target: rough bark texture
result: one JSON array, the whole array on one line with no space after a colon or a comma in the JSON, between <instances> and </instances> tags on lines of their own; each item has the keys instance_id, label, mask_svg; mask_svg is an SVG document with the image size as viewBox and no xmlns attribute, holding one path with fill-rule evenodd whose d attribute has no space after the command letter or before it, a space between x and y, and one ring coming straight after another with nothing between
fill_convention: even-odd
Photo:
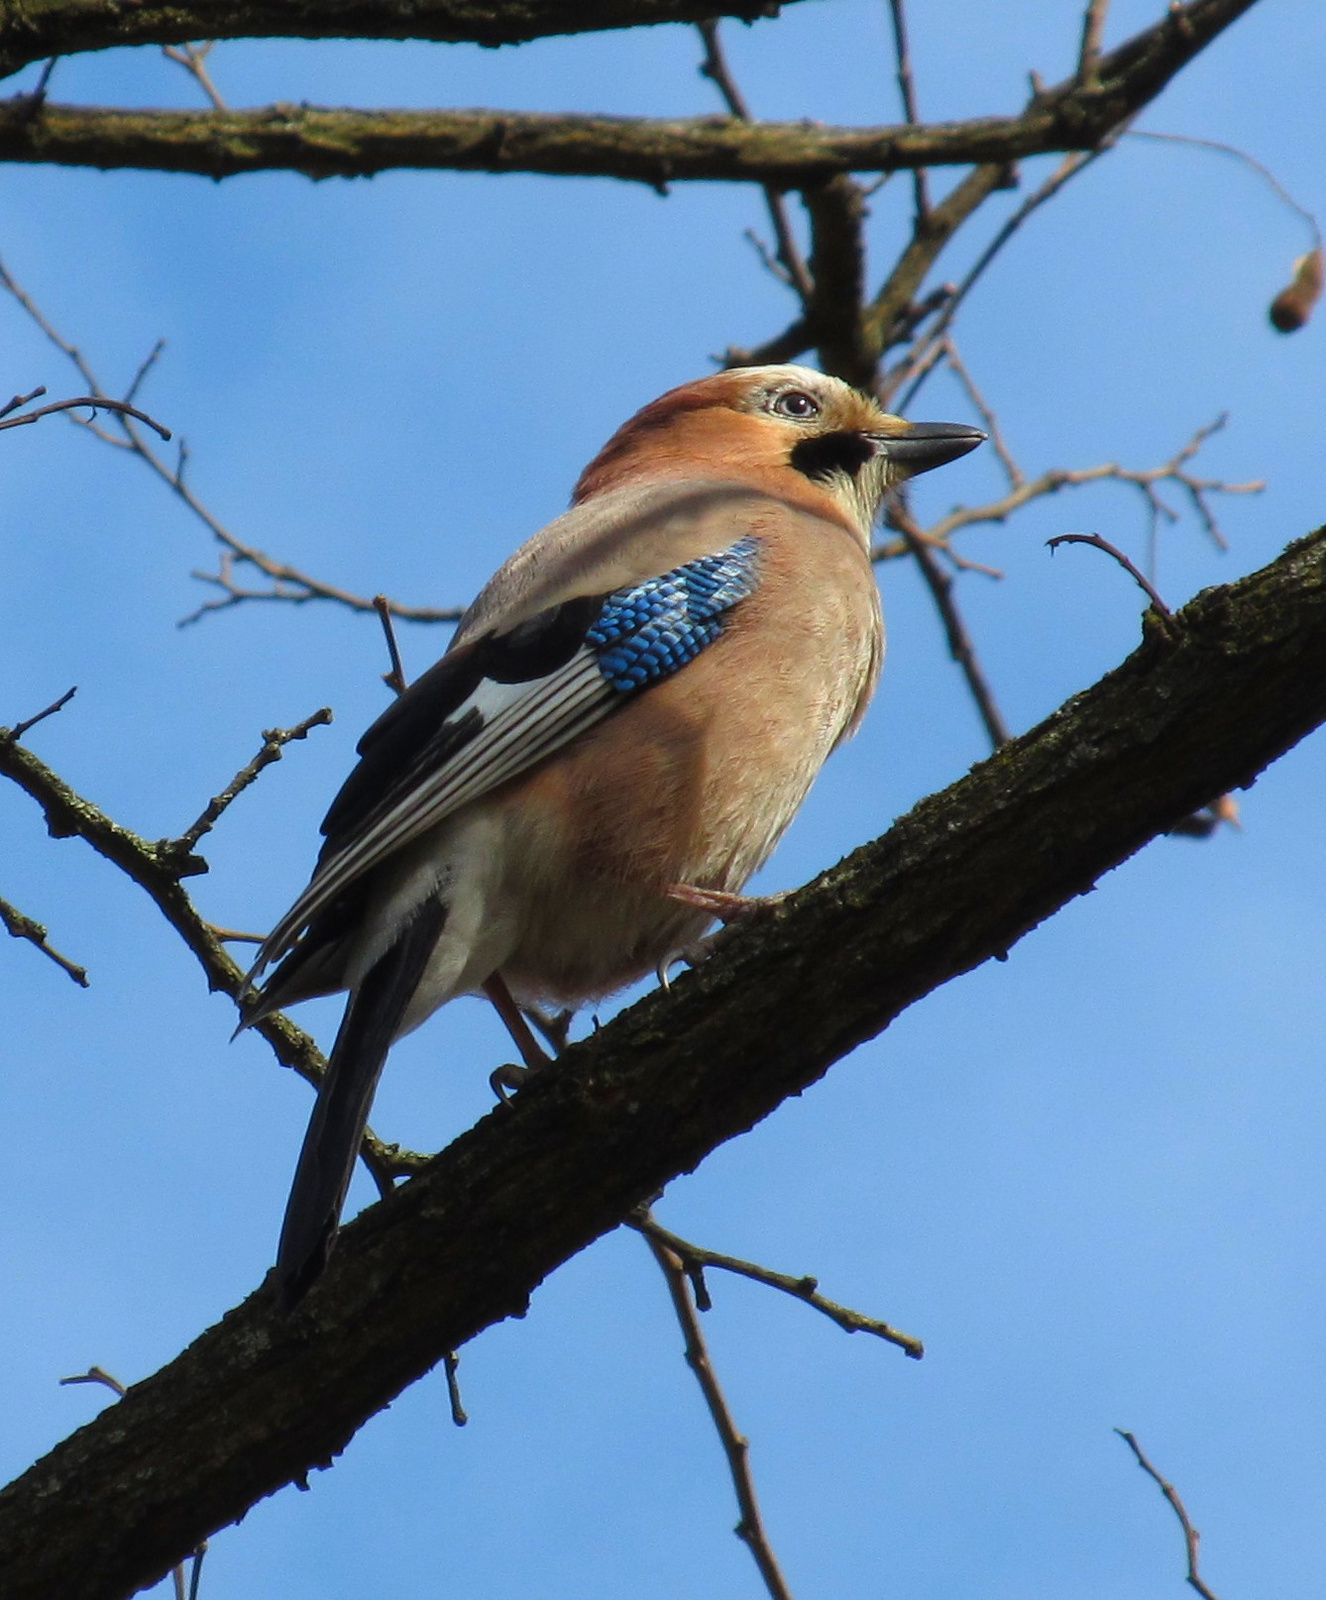
<instances>
[{"instance_id":1,"label":"rough bark texture","mask_svg":"<svg viewBox=\"0 0 1326 1600\"><path fill-rule=\"evenodd\" d=\"M262 1496L330 1461L366 1419L449 1351L497 1320L521 1314L539 1281L664 1184L819 1078L833 1062L939 984L1006 950L1023 934L1179 818L1257 773L1326 718L1326 529L1247 580L1203 593L1168 626L1149 616L1143 644L1120 668L817 881L698 971L633 1008L441 1153L424 1174L345 1229L327 1275L293 1318L281 1317L266 1287L0 1494L0 1591L7 1600L110 1600L148 1583Z\"/></svg>"},{"instance_id":2,"label":"rough bark texture","mask_svg":"<svg viewBox=\"0 0 1326 1600\"><path fill-rule=\"evenodd\" d=\"M165 112L50 105L19 97L0 110L0 160L194 173L217 179L257 170L293 170L315 178L365 176L392 168L610 176L660 186L683 179L750 181L797 189L852 171L882 171L953 163L1005 163L1038 153L1095 148L1160 92L1172 77L1256 0L1190 0L1101 60L1099 76L1087 85L1073 79L1037 96L1020 115L914 127L827 128L811 124L744 123L723 118L673 120L469 111L367 111L279 105L245 111ZM0 77L37 58L107 45L306 32L374 37L476 38L478 33L428 31L478 14L463 7L370 4L345 8L252 5L213 16L205 5L193 12L88 0L46 0L24 7L0 0ZM570 31L566 8L513 8L492 14L511 20L544 16L548 33ZM632 10L622 4L620 22L682 19L683 7L637 2ZM103 38L92 25L104 11L124 35ZM757 14L753 5L730 7L725 15ZM579 26L611 26L582 14ZM321 29L300 21L321 16Z\"/></svg>"}]
</instances>

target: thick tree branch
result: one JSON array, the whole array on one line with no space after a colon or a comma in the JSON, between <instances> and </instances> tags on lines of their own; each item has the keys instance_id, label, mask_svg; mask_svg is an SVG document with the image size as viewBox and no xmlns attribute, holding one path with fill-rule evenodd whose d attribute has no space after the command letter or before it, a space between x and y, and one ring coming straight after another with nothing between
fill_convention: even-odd
<instances>
[{"instance_id":1,"label":"thick tree branch","mask_svg":"<svg viewBox=\"0 0 1326 1600\"><path fill-rule=\"evenodd\" d=\"M1075 78L1035 96L1020 115L927 125L853 129L715 118L666 120L480 111L363 111L280 105L240 112L133 111L45 104L20 95L0 117L0 160L194 173L216 179L257 170L294 170L312 177L363 176L394 168L611 176L659 186L685 179L748 181L798 190L844 173L971 163L1006 163L1040 153L1094 148L1159 94L1172 77L1256 0L1191 0L1099 61L1099 77L1087 85ZM313 7L255 3L227 34L195 11L110 0L47 0L19 9L13 0L0 0L0 76L34 60L81 47L49 38L54 19L112 14L136 37L103 39L82 47L268 33L300 34ZM327 10L328 32L398 37L403 17L421 22L433 13L429 5L394 6L375 3Z\"/></svg>"},{"instance_id":2,"label":"thick tree branch","mask_svg":"<svg viewBox=\"0 0 1326 1600\"><path fill-rule=\"evenodd\" d=\"M1215 795L1244 784L1326 718L1326 528L1248 579L1204 593L1178 614L1176 638L1152 632L1120 668L789 901L666 993L651 996L583 1043L436 1158L422 1175L346 1228L327 1274L295 1316L282 1317L266 1287L0 1494L0 1591L10 1600L109 1600L154 1579L262 1496L330 1461L369 1415L488 1324L524 1312L530 1293L549 1272L722 1142L744 1131L939 984L1005 952L1026 932L1152 838Z\"/></svg>"},{"instance_id":3,"label":"thick tree branch","mask_svg":"<svg viewBox=\"0 0 1326 1600\"><path fill-rule=\"evenodd\" d=\"M191 41L242 38L327 38L404 39L497 46L550 36L730 16L747 20L774 15L787 0L571 0L189 0L179 5L167 0L0 0L0 77L8 76L35 60L101 49L142 45L181 45Z\"/></svg>"}]
</instances>

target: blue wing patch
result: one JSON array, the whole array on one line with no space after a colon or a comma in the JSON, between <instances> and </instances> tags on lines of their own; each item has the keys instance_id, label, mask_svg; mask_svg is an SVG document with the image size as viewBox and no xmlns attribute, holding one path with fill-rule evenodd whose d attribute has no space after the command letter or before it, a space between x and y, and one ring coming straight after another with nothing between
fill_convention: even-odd
<instances>
[{"instance_id":1,"label":"blue wing patch","mask_svg":"<svg viewBox=\"0 0 1326 1600\"><path fill-rule=\"evenodd\" d=\"M725 626L727 612L756 589L760 560L759 539L747 535L727 550L689 562L666 574L609 594L586 638L605 680L617 691L630 692L672 675L720 636Z\"/></svg>"}]
</instances>

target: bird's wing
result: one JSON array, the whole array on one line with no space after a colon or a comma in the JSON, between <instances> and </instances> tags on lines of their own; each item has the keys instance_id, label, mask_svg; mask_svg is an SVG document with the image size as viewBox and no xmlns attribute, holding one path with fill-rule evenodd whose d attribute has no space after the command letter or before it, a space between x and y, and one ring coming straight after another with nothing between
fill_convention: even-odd
<instances>
[{"instance_id":1,"label":"bird's wing","mask_svg":"<svg viewBox=\"0 0 1326 1600\"><path fill-rule=\"evenodd\" d=\"M322 827L327 838L311 883L262 944L248 981L293 947L304 929L362 876L448 816L537 764L639 693L676 672L721 634L729 611L754 590L759 575L760 539L748 533L723 548L609 592L565 598L507 628L471 634L411 686L371 727L359 743L360 761L333 803Z\"/></svg>"}]
</instances>

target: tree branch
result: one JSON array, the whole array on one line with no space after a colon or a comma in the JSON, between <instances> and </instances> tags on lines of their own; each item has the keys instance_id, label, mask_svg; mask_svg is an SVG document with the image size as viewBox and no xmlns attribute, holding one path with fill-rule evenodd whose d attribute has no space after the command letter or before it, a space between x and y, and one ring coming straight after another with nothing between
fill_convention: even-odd
<instances>
[{"instance_id":1,"label":"tree branch","mask_svg":"<svg viewBox=\"0 0 1326 1600\"><path fill-rule=\"evenodd\" d=\"M77 792L16 739L18 732L40 719L32 719L15 730L0 728L0 774L12 780L41 806L52 838L80 837L144 890L201 964L210 992L223 992L236 999L243 988L243 971L222 944L222 933L202 916L181 883L183 878L207 873L208 865L191 847L206 829L249 781L250 770L279 758L281 747L324 719L321 712L292 730L271 730L258 757L235 777L190 829L177 838L151 842L119 824ZM316 1086L325 1071L325 1059L312 1036L278 1012L253 1025L279 1061ZM421 1169L427 1158L385 1143L368 1131L361 1154L381 1193L388 1192L395 1177Z\"/></svg>"},{"instance_id":2,"label":"tree branch","mask_svg":"<svg viewBox=\"0 0 1326 1600\"><path fill-rule=\"evenodd\" d=\"M406 39L499 46L543 37L666 23L697 22L716 15L752 20L777 14L781 5L795 0L537 0L298 0L141 0L0 0L0 79L30 63L50 57L125 46L186 44L192 41L243 38L329 38Z\"/></svg>"},{"instance_id":3,"label":"tree branch","mask_svg":"<svg viewBox=\"0 0 1326 1600\"><path fill-rule=\"evenodd\" d=\"M284 1318L264 1286L174 1361L0 1492L0 1591L10 1600L111 1600L155 1579L261 1497L331 1461L366 1418L488 1324L522 1313L541 1279L726 1139L745 1131L933 988L995 956L1163 830L1218 794L1246 783L1326 718L1326 528L1241 582L1206 591L1176 616L1177 638L1149 637L1118 669L775 911L665 993L655 993L594 1035L450 1146L422 1174L346 1228L327 1272L298 1313Z\"/></svg>"},{"instance_id":4,"label":"tree branch","mask_svg":"<svg viewBox=\"0 0 1326 1600\"><path fill-rule=\"evenodd\" d=\"M22 912L8 901L0 897L0 922L11 936L25 940L32 944L65 972L79 987L88 988L90 982L86 969L60 953L48 942L49 928Z\"/></svg>"},{"instance_id":5,"label":"tree branch","mask_svg":"<svg viewBox=\"0 0 1326 1600\"><path fill-rule=\"evenodd\" d=\"M712 118L670 120L484 111L358 111L280 104L243 112L137 111L34 103L28 95L13 98L0 118L0 160L194 173L215 179L258 170L293 170L311 177L362 176L396 168L618 177L661 187L680 179L747 181L799 190L844 173L975 163L999 164L1046 152L1093 149L1159 94L1172 77L1257 0L1191 0L1105 57L1090 85L1075 78L1035 95L1021 114L950 123L858 129ZM175 43L198 38L310 33L316 7L267 0L231 16L231 28L197 10L104 0L40 0L19 10L15 0L0 0L0 75L48 55L123 43ZM407 20L423 29L440 5L362 0L350 9L326 7L326 33L405 37ZM84 45L51 34L106 13L131 37L103 37Z\"/></svg>"}]
</instances>

